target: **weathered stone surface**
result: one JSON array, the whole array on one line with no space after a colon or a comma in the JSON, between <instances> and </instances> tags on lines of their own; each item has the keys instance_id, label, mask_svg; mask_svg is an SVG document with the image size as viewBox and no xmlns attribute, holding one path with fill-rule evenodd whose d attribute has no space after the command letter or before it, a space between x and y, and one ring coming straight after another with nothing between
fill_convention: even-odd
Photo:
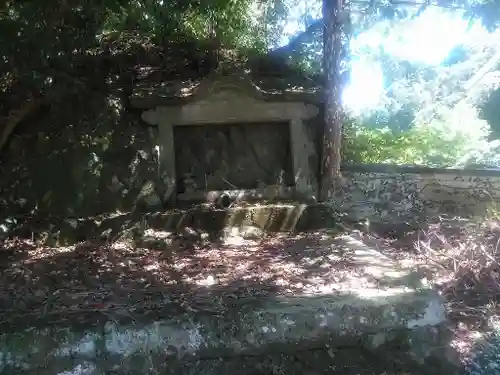
<instances>
[{"instance_id":1,"label":"weathered stone surface","mask_svg":"<svg viewBox=\"0 0 500 375\"><path fill-rule=\"evenodd\" d=\"M314 103L318 104L322 102L323 97L321 91L316 87L304 87L312 82L304 81L296 86L290 84L290 78L283 80L286 82L277 82L275 77L253 77L241 72L234 74L225 75L215 74L194 82L165 82L152 84L147 82L137 85L134 89L130 98L131 105L136 108L144 109L148 109L160 106L168 106L178 104L184 104L194 99L192 98L201 99L206 98L213 90L232 89L236 86L238 90L259 100L278 101L294 101Z\"/></svg>"},{"instance_id":2,"label":"weathered stone surface","mask_svg":"<svg viewBox=\"0 0 500 375\"><path fill-rule=\"evenodd\" d=\"M152 181L148 181L143 184L140 190L137 200L136 205L143 205L145 209L152 210L156 210L160 208L162 204L162 202L156 191L155 183Z\"/></svg>"},{"instance_id":3,"label":"weathered stone surface","mask_svg":"<svg viewBox=\"0 0 500 375\"><path fill-rule=\"evenodd\" d=\"M315 178L316 164L314 139L305 128L306 122L319 114L318 108L304 102L271 102L266 100L245 76L230 76L226 77L213 77L204 81L192 101L181 106L166 106L150 109L142 114L142 119L149 124L159 127L159 168L165 184L165 190L171 195L164 198L173 204L178 192L184 192L187 188L196 192L229 188L253 188L272 185L288 186L295 184L295 188L311 196L315 196L316 187ZM230 125L231 132L221 131L221 124Z\"/></svg>"},{"instance_id":4,"label":"weathered stone surface","mask_svg":"<svg viewBox=\"0 0 500 375\"><path fill-rule=\"evenodd\" d=\"M154 128L145 127L138 114L126 112L120 92L98 94L92 91L66 98L63 105L54 105L33 119L22 130L23 146L16 150L7 147L2 154L0 186L0 221L11 216L21 217L36 212L41 216L74 217L93 215L105 212L134 210L141 186L158 177L158 165L157 156L154 152L157 136Z\"/></svg>"},{"instance_id":5,"label":"weathered stone surface","mask_svg":"<svg viewBox=\"0 0 500 375\"><path fill-rule=\"evenodd\" d=\"M48 245L54 246L58 245L63 246L86 240L99 239L110 239L127 232L129 237L141 236L146 226L154 229L174 232L187 228L192 228L204 231L216 236L222 236L226 233L252 230L264 233L287 232L297 232L329 228L336 228L340 220L329 205L315 204L280 204L255 205L244 207L237 207L225 209L201 208L178 210L144 214L119 214L94 218L82 219L66 219L38 221L33 228L37 232L44 235L39 238Z\"/></svg>"},{"instance_id":6,"label":"weathered stone surface","mask_svg":"<svg viewBox=\"0 0 500 375\"><path fill-rule=\"evenodd\" d=\"M270 124L229 124L223 125L178 127L174 127L174 137L178 193L213 190L252 189L272 185L293 186L294 182L290 149L290 137L288 123Z\"/></svg>"},{"instance_id":7,"label":"weathered stone surface","mask_svg":"<svg viewBox=\"0 0 500 375\"><path fill-rule=\"evenodd\" d=\"M336 209L349 214L352 218L359 219L369 218L374 221L396 222L415 221L423 218L428 215L450 212L467 215L483 215L486 209L497 206L500 199L500 174L495 171L476 171L444 170L421 168L406 168L390 166L360 166L358 167L346 167L343 172L346 183L338 192L336 199L332 204Z\"/></svg>"},{"instance_id":8,"label":"weathered stone surface","mask_svg":"<svg viewBox=\"0 0 500 375\"><path fill-rule=\"evenodd\" d=\"M269 204L280 202L315 202L315 199L310 199L308 195L303 192L297 191L296 187L289 187L282 185L272 185L256 189L231 189L203 191L194 191L182 193L177 195L178 207L185 205L192 206L200 203L211 204L217 204L227 196L229 205L264 203Z\"/></svg>"},{"instance_id":9,"label":"weathered stone surface","mask_svg":"<svg viewBox=\"0 0 500 375\"><path fill-rule=\"evenodd\" d=\"M179 305L176 313L153 322L128 319L126 311L119 314L96 326L83 328L70 327L32 328L27 330L4 333L0 336L0 370L7 372L17 369L29 373L56 374L71 370L78 365L91 369L90 374L100 373L105 365L107 372L114 368L145 369L165 369L164 364L174 361L185 361L284 351L305 348L343 347L355 345L361 341L367 348L376 349L395 344L419 360L424 361L442 353L447 343L442 328L445 318L445 311L440 297L431 290L423 289L413 273L399 268L395 262L352 238L338 238L354 252L352 260L363 275L355 280L341 280L334 286L336 291L313 295L304 293L293 296L274 296L228 300L223 303L215 299L207 309L194 309Z\"/></svg>"}]
</instances>

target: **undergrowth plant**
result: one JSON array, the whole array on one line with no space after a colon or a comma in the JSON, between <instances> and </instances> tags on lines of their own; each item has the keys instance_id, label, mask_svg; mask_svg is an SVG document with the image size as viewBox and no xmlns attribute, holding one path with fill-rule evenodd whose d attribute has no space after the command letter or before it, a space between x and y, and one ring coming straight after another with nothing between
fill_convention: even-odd
<instances>
[{"instance_id":1,"label":"undergrowth plant","mask_svg":"<svg viewBox=\"0 0 500 375\"><path fill-rule=\"evenodd\" d=\"M428 123L415 123L407 129L401 130L390 124L382 126L372 123L368 120L356 119L351 118L344 123L343 160L347 163L353 163L409 165L416 165L430 167L467 167L481 165L485 166L500 165L495 159L496 143L487 141L490 131L487 123L475 116L476 112L474 108L461 109L462 116L467 119L466 123L457 118L457 113L447 113L443 116Z\"/></svg>"}]
</instances>

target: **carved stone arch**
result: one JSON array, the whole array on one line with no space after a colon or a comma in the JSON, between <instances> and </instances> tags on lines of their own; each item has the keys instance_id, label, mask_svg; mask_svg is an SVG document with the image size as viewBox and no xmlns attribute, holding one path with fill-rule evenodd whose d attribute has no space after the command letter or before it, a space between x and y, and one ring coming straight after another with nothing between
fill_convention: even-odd
<instances>
[{"instance_id":1,"label":"carved stone arch","mask_svg":"<svg viewBox=\"0 0 500 375\"><path fill-rule=\"evenodd\" d=\"M244 74L235 74L226 76L214 75L204 78L200 83L194 93L194 101L203 100L215 93L227 92L238 93L246 97L251 97L258 100L264 100L265 97L260 89Z\"/></svg>"}]
</instances>

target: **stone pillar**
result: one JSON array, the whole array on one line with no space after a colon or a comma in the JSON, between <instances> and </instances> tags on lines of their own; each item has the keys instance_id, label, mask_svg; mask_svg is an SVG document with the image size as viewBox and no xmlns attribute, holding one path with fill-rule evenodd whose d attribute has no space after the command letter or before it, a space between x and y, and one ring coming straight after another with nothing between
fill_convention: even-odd
<instances>
[{"instance_id":1,"label":"stone pillar","mask_svg":"<svg viewBox=\"0 0 500 375\"><path fill-rule=\"evenodd\" d=\"M159 155L160 173L160 180L162 184L163 196L163 202L165 203L174 204L176 195L176 173L175 158L174 137L173 126L170 122L159 126L159 145L160 151Z\"/></svg>"},{"instance_id":2,"label":"stone pillar","mask_svg":"<svg viewBox=\"0 0 500 375\"><path fill-rule=\"evenodd\" d=\"M151 125L156 125L158 128L159 163L158 184L162 194L162 203L172 205L175 203L176 193L176 181L174 135L173 129L175 121L177 117L178 109L174 107L159 107L143 112L142 120Z\"/></svg>"},{"instance_id":3,"label":"stone pillar","mask_svg":"<svg viewBox=\"0 0 500 375\"><path fill-rule=\"evenodd\" d=\"M293 168L295 188L300 195L311 198L316 196L317 185L314 174L313 175L309 163L309 156L315 152L314 143L309 137L305 130L305 125L301 119L293 119L289 122L290 134L291 152Z\"/></svg>"}]
</instances>

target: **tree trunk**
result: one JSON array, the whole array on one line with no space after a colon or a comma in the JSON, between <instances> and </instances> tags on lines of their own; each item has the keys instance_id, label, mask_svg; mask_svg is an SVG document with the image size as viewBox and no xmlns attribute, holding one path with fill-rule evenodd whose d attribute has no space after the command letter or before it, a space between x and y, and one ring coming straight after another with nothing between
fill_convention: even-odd
<instances>
[{"instance_id":1,"label":"tree trunk","mask_svg":"<svg viewBox=\"0 0 500 375\"><path fill-rule=\"evenodd\" d=\"M324 201L331 199L335 194L338 182L341 178L340 173L342 132L343 113L341 99L342 88L341 63L343 52L342 40L343 24L343 0L323 0L323 18L324 24L323 47L323 56L325 84L324 85L324 101L325 109L320 187L319 200Z\"/></svg>"}]
</instances>

